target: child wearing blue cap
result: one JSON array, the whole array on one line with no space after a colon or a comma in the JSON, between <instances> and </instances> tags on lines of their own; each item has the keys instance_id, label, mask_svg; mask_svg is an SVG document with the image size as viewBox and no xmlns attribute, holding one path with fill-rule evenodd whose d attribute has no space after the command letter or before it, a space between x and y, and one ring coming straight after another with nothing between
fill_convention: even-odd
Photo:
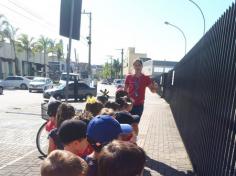
<instances>
[{"instance_id":1,"label":"child wearing blue cap","mask_svg":"<svg viewBox=\"0 0 236 176\"><path fill-rule=\"evenodd\" d=\"M130 125L126 124L119 124L119 122L112 117L108 115L99 115L92 119L88 125L87 130L87 140L94 150L94 151L91 155L87 156L85 160L87 161L89 167L88 171L87 176L97 176L97 161L99 157L99 154L104 146L113 140L118 138L120 134L125 133L132 131L132 127Z\"/></svg>"}]
</instances>

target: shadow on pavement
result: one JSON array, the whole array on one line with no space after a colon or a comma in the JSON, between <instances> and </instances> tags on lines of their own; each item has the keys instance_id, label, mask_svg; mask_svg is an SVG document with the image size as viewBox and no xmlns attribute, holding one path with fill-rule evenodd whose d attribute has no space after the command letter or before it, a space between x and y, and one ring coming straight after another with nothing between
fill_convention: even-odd
<instances>
[{"instance_id":1,"label":"shadow on pavement","mask_svg":"<svg viewBox=\"0 0 236 176\"><path fill-rule=\"evenodd\" d=\"M145 167L143 176L152 176L151 171L155 171L164 176L195 176L195 174L191 171L187 171L187 173L183 172L184 171L179 171L164 163L154 160L148 156L147 157L146 161L146 165Z\"/></svg>"}]
</instances>

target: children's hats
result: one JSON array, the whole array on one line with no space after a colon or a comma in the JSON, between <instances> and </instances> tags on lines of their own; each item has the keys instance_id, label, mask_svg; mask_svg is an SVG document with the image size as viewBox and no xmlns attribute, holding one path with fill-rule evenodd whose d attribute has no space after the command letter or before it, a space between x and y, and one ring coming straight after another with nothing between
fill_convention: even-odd
<instances>
[{"instance_id":1,"label":"children's hats","mask_svg":"<svg viewBox=\"0 0 236 176\"><path fill-rule=\"evenodd\" d=\"M63 122L58 130L58 135L60 139L63 144L67 144L75 140L80 140L78 139L86 138L86 131L87 127L86 123L80 120L71 120L71 119Z\"/></svg>"},{"instance_id":2,"label":"children's hats","mask_svg":"<svg viewBox=\"0 0 236 176\"><path fill-rule=\"evenodd\" d=\"M112 117L108 115L98 115L89 122L87 129L87 138L97 143L103 144L112 141L112 140L117 138L119 134L123 133L127 133L127 131L132 131L132 127L130 125L124 124L119 124L119 122Z\"/></svg>"},{"instance_id":3,"label":"children's hats","mask_svg":"<svg viewBox=\"0 0 236 176\"><path fill-rule=\"evenodd\" d=\"M138 123L140 120L139 116L137 115L131 115L130 113L126 112L117 112L115 115L116 120L120 123L123 124L130 124L130 125L134 123Z\"/></svg>"}]
</instances>

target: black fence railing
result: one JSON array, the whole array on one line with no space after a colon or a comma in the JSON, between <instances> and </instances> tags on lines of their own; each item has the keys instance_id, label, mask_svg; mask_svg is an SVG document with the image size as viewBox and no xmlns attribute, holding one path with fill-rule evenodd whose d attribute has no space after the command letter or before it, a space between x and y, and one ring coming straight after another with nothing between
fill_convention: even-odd
<instances>
[{"instance_id":1,"label":"black fence railing","mask_svg":"<svg viewBox=\"0 0 236 176\"><path fill-rule=\"evenodd\" d=\"M196 173L200 176L236 176L236 87L236 6L233 4L187 55L177 64L175 68L166 75L162 75L164 79L164 83L159 83L161 89L159 94L163 96L170 105L177 125L187 150Z\"/></svg>"}]
</instances>

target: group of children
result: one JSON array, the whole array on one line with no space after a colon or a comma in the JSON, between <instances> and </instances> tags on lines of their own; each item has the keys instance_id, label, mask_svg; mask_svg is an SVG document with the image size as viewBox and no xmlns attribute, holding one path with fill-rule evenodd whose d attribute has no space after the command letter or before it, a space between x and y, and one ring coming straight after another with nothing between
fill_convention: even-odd
<instances>
[{"instance_id":1,"label":"group of children","mask_svg":"<svg viewBox=\"0 0 236 176\"><path fill-rule=\"evenodd\" d=\"M136 144L138 130L139 116L129 114L132 107L132 101L124 90L119 90L116 94L115 101L111 102L101 96L96 99L94 97L88 98L85 108L83 112L76 113L74 107L68 104L62 103L58 101L53 101L48 104L48 114L50 118L46 127L49 132L49 144L48 155L41 165L41 176L124 176L137 176L142 175L145 162L145 153L143 149Z\"/></svg>"}]
</instances>

